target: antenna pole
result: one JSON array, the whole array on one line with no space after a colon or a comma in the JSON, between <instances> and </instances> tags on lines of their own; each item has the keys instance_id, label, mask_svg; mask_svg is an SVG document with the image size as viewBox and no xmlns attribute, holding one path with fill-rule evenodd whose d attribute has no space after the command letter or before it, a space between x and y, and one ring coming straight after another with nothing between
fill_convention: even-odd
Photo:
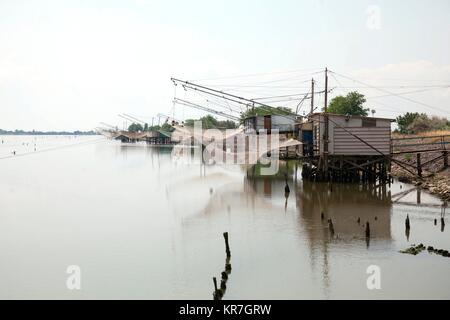
<instances>
[{"instance_id":1,"label":"antenna pole","mask_svg":"<svg viewBox=\"0 0 450 320\"><path fill-rule=\"evenodd\" d=\"M314 111L314 79L312 79L311 84L311 109L310 114L312 115Z\"/></svg>"},{"instance_id":2,"label":"antenna pole","mask_svg":"<svg viewBox=\"0 0 450 320\"><path fill-rule=\"evenodd\" d=\"M329 125L328 110L327 106L328 100L328 71L326 67L325 72L325 82L324 103L324 138L323 136L324 144L323 148L324 152L323 151L324 169L325 177L327 180L328 174L328 157L329 129Z\"/></svg>"}]
</instances>

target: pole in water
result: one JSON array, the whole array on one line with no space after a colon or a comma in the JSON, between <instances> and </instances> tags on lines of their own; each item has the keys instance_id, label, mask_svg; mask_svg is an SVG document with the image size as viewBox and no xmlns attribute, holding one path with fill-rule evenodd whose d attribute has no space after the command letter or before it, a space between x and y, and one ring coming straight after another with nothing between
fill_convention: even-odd
<instances>
[{"instance_id":1,"label":"pole in water","mask_svg":"<svg viewBox=\"0 0 450 320\"><path fill-rule=\"evenodd\" d=\"M329 219L328 221L329 227L329 229L332 235L334 235L334 226L332 220L333 219Z\"/></svg>"},{"instance_id":2,"label":"pole in water","mask_svg":"<svg viewBox=\"0 0 450 320\"><path fill-rule=\"evenodd\" d=\"M224 270L221 274L222 280L226 280L224 281L228 280L228 275Z\"/></svg>"},{"instance_id":3,"label":"pole in water","mask_svg":"<svg viewBox=\"0 0 450 320\"><path fill-rule=\"evenodd\" d=\"M409 215L407 215L407 217L405 221L405 225L406 229L410 229L410 222Z\"/></svg>"},{"instance_id":4,"label":"pole in water","mask_svg":"<svg viewBox=\"0 0 450 320\"><path fill-rule=\"evenodd\" d=\"M324 214L325 213L321 212L321 220L324 220Z\"/></svg>"},{"instance_id":5,"label":"pole in water","mask_svg":"<svg viewBox=\"0 0 450 320\"><path fill-rule=\"evenodd\" d=\"M213 296L214 300L219 300L221 299L223 295L223 291L218 289L217 285L217 281L216 277L213 277L214 287L215 290L214 291Z\"/></svg>"},{"instance_id":6,"label":"pole in water","mask_svg":"<svg viewBox=\"0 0 450 320\"><path fill-rule=\"evenodd\" d=\"M287 193L287 196L290 192L290 190L287 179L287 174L285 174L285 196Z\"/></svg>"},{"instance_id":7,"label":"pole in water","mask_svg":"<svg viewBox=\"0 0 450 320\"><path fill-rule=\"evenodd\" d=\"M226 290L226 281L222 279L221 281L220 288L223 292L224 291Z\"/></svg>"},{"instance_id":8,"label":"pole in water","mask_svg":"<svg viewBox=\"0 0 450 320\"><path fill-rule=\"evenodd\" d=\"M366 238L370 238L370 227L369 222L366 222L366 228L365 232Z\"/></svg>"},{"instance_id":9,"label":"pole in water","mask_svg":"<svg viewBox=\"0 0 450 320\"><path fill-rule=\"evenodd\" d=\"M224 232L223 235L225 240L226 252L228 258L229 256L230 258L231 254L229 246L228 237L228 232Z\"/></svg>"}]
</instances>

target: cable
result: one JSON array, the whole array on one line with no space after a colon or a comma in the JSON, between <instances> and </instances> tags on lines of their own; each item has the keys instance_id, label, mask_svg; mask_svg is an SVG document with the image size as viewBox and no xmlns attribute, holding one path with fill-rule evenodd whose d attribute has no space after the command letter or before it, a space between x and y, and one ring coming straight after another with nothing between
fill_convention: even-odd
<instances>
[{"instance_id":1,"label":"cable","mask_svg":"<svg viewBox=\"0 0 450 320\"><path fill-rule=\"evenodd\" d=\"M271 75L278 74L284 74L293 73L301 71L312 70L318 70L322 68L307 68L305 69L300 69L288 71L281 72L261 73L251 74L241 75L231 76L212 78L208 78L192 80L190 81L200 81L215 80L230 79L241 78L257 76Z\"/></svg>"},{"instance_id":2,"label":"cable","mask_svg":"<svg viewBox=\"0 0 450 320\"><path fill-rule=\"evenodd\" d=\"M438 110L447 114L450 114L447 110L441 109L437 107L432 106L422 102L418 101L405 97L393 92L373 86L363 82L344 75L329 70L330 73L333 73L344 78L351 80L355 82L360 83L366 86L380 91L407 101L424 106L431 109Z\"/></svg>"},{"instance_id":3,"label":"cable","mask_svg":"<svg viewBox=\"0 0 450 320\"><path fill-rule=\"evenodd\" d=\"M444 87L434 87L436 88L432 88L417 90L405 92L397 93L397 95L401 95L417 93L426 92L442 88ZM388 97L392 95L379 95L381 96L365 97L368 99L375 99L377 98Z\"/></svg>"}]
</instances>

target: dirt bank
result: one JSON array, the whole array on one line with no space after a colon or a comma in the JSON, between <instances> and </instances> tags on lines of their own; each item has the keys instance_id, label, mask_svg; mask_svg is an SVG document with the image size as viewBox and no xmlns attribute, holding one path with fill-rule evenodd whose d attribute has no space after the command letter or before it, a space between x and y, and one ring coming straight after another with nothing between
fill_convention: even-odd
<instances>
[{"instance_id":1,"label":"dirt bank","mask_svg":"<svg viewBox=\"0 0 450 320\"><path fill-rule=\"evenodd\" d=\"M418 178L406 172L394 164L392 167L392 175L400 180L400 181L413 184L422 188L437 196L446 201L450 201L450 170L448 169L443 172L439 173L430 173L424 172L425 176L421 179Z\"/></svg>"},{"instance_id":2,"label":"dirt bank","mask_svg":"<svg viewBox=\"0 0 450 320\"><path fill-rule=\"evenodd\" d=\"M450 201L450 168L445 169L443 157L435 161L433 160L441 155L442 151L448 149L450 137L446 136L442 138L434 135L436 133L430 133L428 137L426 136L416 139L410 138L413 136L401 136L408 138L405 140L394 140L394 152L412 151L412 153L398 154L393 157L403 163L409 164L408 168L415 172L417 165L417 155L414 151L423 150L420 154L422 164L426 164L423 168L422 179L408 172L403 168L394 162L392 164L392 175L401 181L411 183L420 186L433 194L438 196L444 200Z\"/></svg>"}]
</instances>

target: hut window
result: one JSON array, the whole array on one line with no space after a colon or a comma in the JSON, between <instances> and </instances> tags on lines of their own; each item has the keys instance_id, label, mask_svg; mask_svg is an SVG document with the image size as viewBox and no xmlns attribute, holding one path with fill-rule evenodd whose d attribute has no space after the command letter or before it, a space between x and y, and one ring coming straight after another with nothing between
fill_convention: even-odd
<instances>
[{"instance_id":1,"label":"hut window","mask_svg":"<svg viewBox=\"0 0 450 320\"><path fill-rule=\"evenodd\" d=\"M370 118L363 118L362 121L362 127L376 127L376 119Z\"/></svg>"}]
</instances>

